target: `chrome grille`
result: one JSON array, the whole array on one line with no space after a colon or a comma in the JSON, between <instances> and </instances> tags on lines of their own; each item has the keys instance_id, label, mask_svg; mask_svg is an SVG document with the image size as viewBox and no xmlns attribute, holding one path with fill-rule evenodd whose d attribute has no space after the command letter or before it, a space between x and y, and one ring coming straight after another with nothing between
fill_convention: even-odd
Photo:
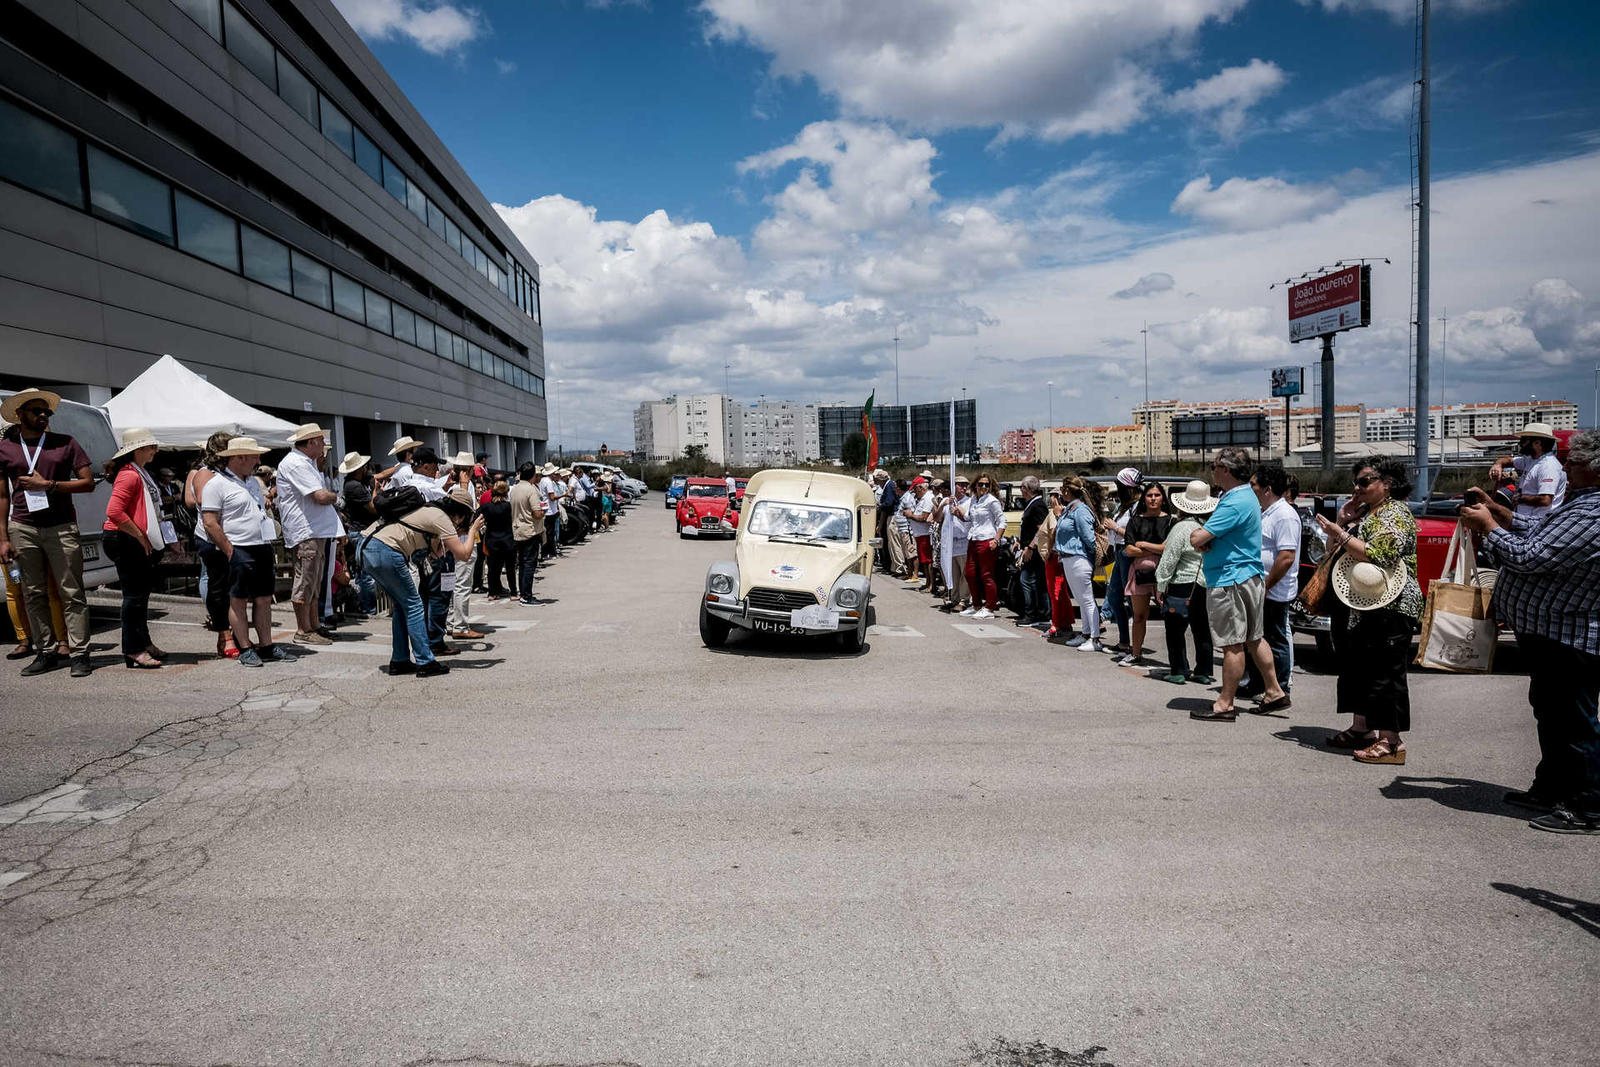
<instances>
[{"instance_id":1,"label":"chrome grille","mask_svg":"<svg viewBox=\"0 0 1600 1067\"><path fill-rule=\"evenodd\" d=\"M750 608L779 612L788 612L815 605L816 601L814 596L806 592L760 588L754 588L749 591L747 601Z\"/></svg>"},{"instance_id":2,"label":"chrome grille","mask_svg":"<svg viewBox=\"0 0 1600 1067\"><path fill-rule=\"evenodd\" d=\"M717 528L720 524L720 519L715 516L702 516L699 521L700 528Z\"/></svg>"}]
</instances>

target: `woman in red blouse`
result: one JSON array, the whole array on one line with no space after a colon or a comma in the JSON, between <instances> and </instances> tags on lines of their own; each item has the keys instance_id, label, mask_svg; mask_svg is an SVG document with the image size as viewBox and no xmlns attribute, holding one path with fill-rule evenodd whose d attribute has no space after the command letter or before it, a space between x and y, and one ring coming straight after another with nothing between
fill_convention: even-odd
<instances>
[{"instance_id":1,"label":"woman in red blouse","mask_svg":"<svg viewBox=\"0 0 1600 1067\"><path fill-rule=\"evenodd\" d=\"M117 568L121 590L122 651L127 668L151 669L160 667L167 655L153 644L148 625L148 599L154 584L156 563L172 535L172 526L161 521L160 491L145 466L156 456L159 445L148 429L138 428L122 432L122 446L106 467L106 477L113 482L102 543Z\"/></svg>"}]
</instances>

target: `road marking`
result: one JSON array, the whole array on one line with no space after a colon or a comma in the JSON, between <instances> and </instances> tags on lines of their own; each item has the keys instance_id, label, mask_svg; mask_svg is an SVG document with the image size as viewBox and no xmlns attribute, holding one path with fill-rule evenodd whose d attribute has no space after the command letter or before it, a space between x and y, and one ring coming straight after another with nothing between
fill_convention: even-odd
<instances>
[{"instance_id":1,"label":"road marking","mask_svg":"<svg viewBox=\"0 0 1600 1067\"><path fill-rule=\"evenodd\" d=\"M924 637L924 634L909 626L897 625L871 625L867 629L868 636L919 638Z\"/></svg>"},{"instance_id":2,"label":"road marking","mask_svg":"<svg viewBox=\"0 0 1600 1067\"><path fill-rule=\"evenodd\" d=\"M609 623L583 623L578 628L578 632L585 633L619 634L624 632L625 624Z\"/></svg>"},{"instance_id":3,"label":"road marking","mask_svg":"<svg viewBox=\"0 0 1600 1067\"><path fill-rule=\"evenodd\" d=\"M1012 629L988 624L952 623L953 628L972 637L986 639L999 638L1004 639L1019 638L1021 635Z\"/></svg>"}]
</instances>

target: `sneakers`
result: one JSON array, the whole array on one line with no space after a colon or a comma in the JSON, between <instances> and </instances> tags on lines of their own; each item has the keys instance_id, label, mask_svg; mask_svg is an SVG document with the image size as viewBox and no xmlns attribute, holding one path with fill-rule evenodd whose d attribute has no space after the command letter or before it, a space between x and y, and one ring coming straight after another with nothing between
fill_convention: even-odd
<instances>
[{"instance_id":1,"label":"sneakers","mask_svg":"<svg viewBox=\"0 0 1600 1067\"><path fill-rule=\"evenodd\" d=\"M970 606L961 610L958 614L964 617L971 617L975 615L979 609Z\"/></svg>"},{"instance_id":2,"label":"sneakers","mask_svg":"<svg viewBox=\"0 0 1600 1067\"><path fill-rule=\"evenodd\" d=\"M1103 645L1096 639L1086 639L1083 643L1077 646L1078 650L1084 652L1103 652Z\"/></svg>"},{"instance_id":3,"label":"sneakers","mask_svg":"<svg viewBox=\"0 0 1600 1067\"><path fill-rule=\"evenodd\" d=\"M328 646L333 643L331 639L317 632L305 632L297 631L293 636L292 640L295 644Z\"/></svg>"},{"instance_id":4,"label":"sneakers","mask_svg":"<svg viewBox=\"0 0 1600 1067\"><path fill-rule=\"evenodd\" d=\"M239 655L237 661L242 667L257 668L264 666L264 662L255 648L251 647L243 650Z\"/></svg>"},{"instance_id":5,"label":"sneakers","mask_svg":"<svg viewBox=\"0 0 1600 1067\"><path fill-rule=\"evenodd\" d=\"M424 678L442 675L449 673L450 668L437 660L433 660L416 668L417 677Z\"/></svg>"},{"instance_id":6,"label":"sneakers","mask_svg":"<svg viewBox=\"0 0 1600 1067\"><path fill-rule=\"evenodd\" d=\"M20 676L29 677L45 673L60 667L65 658L53 651L41 651L35 657L31 663L21 669Z\"/></svg>"},{"instance_id":7,"label":"sneakers","mask_svg":"<svg viewBox=\"0 0 1600 1067\"><path fill-rule=\"evenodd\" d=\"M1600 815L1577 813L1563 804L1558 804L1547 814L1530 820L1528 825L1533 828L1547 832L1578 835L1593 835L1600 834Z\"/></svg>"},{"instance_id":8,"label":"sneakers","mask_svg":"<svg viewBox=\"0 0 1600 1067\"><path fill-rule=\"evenodd\" d=\"M1561 804L1555 797L1531 789L1527 791L1511 791L1506 793L1503 799L1507 804L1543 813L1550 813Z\"/></svg>"},{"instance_id":9,"label":"sneakers","mask_svg":"<svg viewBox=\"0 0 1600 1067\"><path fill-rule=\"evenodd\" d=\"M1142 664L1142 660L1136 654L1129 652L1113 660L1115 665L1123 667L1137 666Z\"/></svg>"},{"instance_id":10,"label":"sneakers","mask_svg":"<svg viewBox=\"0 0 1600 1067\"><path fill-rule=\"evenodd\" d=\"M1080 648L1090 639L1085 635L1080 633L1064 642L1065 647L1074 648Z\"/></svg>"},{"instance_id":11,"label":"sneakers","mask_svg":"<svg viewBox=\"0 0 1600 1067\"><path fill-rule=\"evenodd\" d=\"M518 597L518 603L525 606L533 606L538 602L534 599L529 597Z\"/></svg>"},{"instance_id":12,"label":"sneakers","mask_svg":"<svg viewBox=\"0 0 1600 1067\"><path fill-rule=\"evenodd\" d=\"M262 653L264 659L279 662L294 660L296 656L282 646L275 643L265 647Z\"/></svg>"},{"instance_id":13,"label":"sneakers","mask_svg":"<svg viewBox=\"0 0 1600 1067\"><path fill-rule=\"evenodd\" d=\"M88 654L84 653L72 658L71 677L78 678L89 676L93 671Z\"/></svg>"},{"instance_id":14,"label":"sneakers","mask_svg":"<svg viewBox=\"0 0 1600 1067\"><path fill-rule=\"evenodd\" d=\"M973 613L972 617L976 619L991 619L995 617L994 613L985 608L977 610Z\"/></svg>"}]
</instances>

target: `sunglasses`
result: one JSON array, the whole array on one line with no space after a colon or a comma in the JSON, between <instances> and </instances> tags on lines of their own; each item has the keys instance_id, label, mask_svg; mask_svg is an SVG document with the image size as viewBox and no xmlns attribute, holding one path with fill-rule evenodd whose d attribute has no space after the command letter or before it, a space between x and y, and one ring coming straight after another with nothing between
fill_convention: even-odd
<instances>
[{"instance_id":1,"label":"sunglasses","mask_svg":"<svg viewBox=\"0 0 1600 1067\"><path fill-rule=\"evenodd\" d=\"M985 481L981 481L974 484L978 488L990 488L991 483Z\"/></svg>"},{"instance_id":2,"label":"sunglasses","mask_svg":"<svg viewBox=\"0 0 1600 1067\"><path fill-rule=\"evenodd\" d=\"M1372 477L1360 477L1354 480L1354 486L1357 488L1367 488L1376 480Z\"/></svg>"},{"instance_id":3,"label":"sunglasses","mask_svg":"<svg viewBox=\"0 0 1600 1067\"><path fill-rule=\"evenodd\" d=\"M25 407L19 410L19 414L26 414L38 418L50 419L55 413L47 407L39 406L37 407Z\"/></svg>"}]
</instances>

